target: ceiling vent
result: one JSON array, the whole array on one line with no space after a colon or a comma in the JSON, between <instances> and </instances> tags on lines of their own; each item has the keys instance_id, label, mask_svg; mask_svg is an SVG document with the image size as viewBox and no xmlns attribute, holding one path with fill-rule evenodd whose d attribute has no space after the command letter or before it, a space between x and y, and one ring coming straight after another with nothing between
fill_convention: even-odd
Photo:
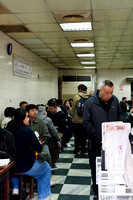
<instances>
[{"instance_id":1,"label":"ceiling vent","mask_svg":"<svg viewBox=\"0 0 133 200\"><path fill-rule=\"evenodd\" d=\"M77 39L72 42L77 43L85 43L89 41L86 39Z\"/></svg>"},{"instance_id":2,"label":"ceiling vent","mask_svg":"<svg viewBox=\"0 0 133 200\"><path fill-rule=\"evenodd\" d=\"M80 15L67 15L63 17L64 20L73 22L83 20L84 18L84 16Z\"/></svg>"},{"instance_id":3,"label":"ceiling vent","mask_svg":"<svg viewBox=\"0 0 133 200\"><path fill-rule=\"evenodd\" d=\"M89 11L78 11L76 12L54 12L54 15L56 19L58 22L59 23L74 22L78 22L76 21L81 22L90 22L92 17L91 16L91 12Z\"/></svg>"}]
</instances>

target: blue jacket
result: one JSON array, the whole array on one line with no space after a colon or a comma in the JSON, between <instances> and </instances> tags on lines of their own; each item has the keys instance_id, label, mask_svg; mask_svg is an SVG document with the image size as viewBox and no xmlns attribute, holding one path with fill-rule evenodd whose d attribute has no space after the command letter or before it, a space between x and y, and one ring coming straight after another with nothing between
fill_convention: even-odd
<instances>
[{"instance_id":1,"label":"blue jacket","mask_svg":"<svg viewBox=\"0 0 133 200\"><path fill-rule=\"evenodd\" d=\"M110 104L108 110L105 109L103 105L100 101L98 97L99 95L99 91L98 91L93 95L86 101L83 118L83 124L86 129L88 137L88 139L96 139L99 141L101 141L102 137L102 130L101 126L103 122L105 122L118 121L121 113L121 111L119 103L117 97L113 95L109 101L108 103Z\"/></svg>"}]
</instances>

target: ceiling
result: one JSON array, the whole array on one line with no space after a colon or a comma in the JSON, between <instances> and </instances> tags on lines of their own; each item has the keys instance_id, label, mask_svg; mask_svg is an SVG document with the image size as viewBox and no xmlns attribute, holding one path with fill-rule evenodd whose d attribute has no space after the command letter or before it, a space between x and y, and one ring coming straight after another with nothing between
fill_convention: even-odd
<instances>
[{"instance_id":1,"label":"ceiling","mask_svg":"<svg viewBox=\"0 0 133 200\"><path fill-rule=\"evenodd\" d=\"M133 69L133 0L0 0L0 29L9 36L32 51L39 56L58 68L65 69L83 69L82 61L96 61L96 69ZM92 30L82 31L63 31L59 24L60 23L67 23L69 22L92 22ZM79 41L80 42L85 41L94 43L94 47L73 48L70 43ZM94 53L96 57L90 58L78 58L76 53ZM63 16L74 15L74 17L65 17Z\"/></svg>"}]
</instances>

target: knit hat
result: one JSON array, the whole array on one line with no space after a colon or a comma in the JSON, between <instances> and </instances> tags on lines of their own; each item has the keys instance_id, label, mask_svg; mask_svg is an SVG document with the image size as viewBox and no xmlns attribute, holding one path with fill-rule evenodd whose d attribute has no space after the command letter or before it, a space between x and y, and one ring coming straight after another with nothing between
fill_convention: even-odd
<instances>
[{"instance_id":1,"label":"knit hat","mask_svg":"<svg viewBox=\"0 0 133 200\"><path fill-rule=\"evenodd\" d=\"M46 107L44 106L38 106L38 111L40 112L44 112L42 113L46 112Z\"/></svg>"}]
</instances>

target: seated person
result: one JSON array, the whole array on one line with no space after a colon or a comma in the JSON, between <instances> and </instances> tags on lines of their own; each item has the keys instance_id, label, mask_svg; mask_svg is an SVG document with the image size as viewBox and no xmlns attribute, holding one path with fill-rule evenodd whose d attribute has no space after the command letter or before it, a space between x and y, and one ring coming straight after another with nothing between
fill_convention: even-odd
<instances>
[{"instance_id":1,"label":"seated person","mask_svg":"<svg viewBox=\"0 0 133 200\"><path fill-rule=\"evenodd\" d=\"M9 121L11 121L11 119L12 119L14 115L15 109L14 107L7 107L4 111L4 119L2 121L1 128L6 128Z\"/></svg>"},{"instance_id":2,"label":"seated person","mask_svg":"<svg viewBox=\"0 0 133 200\"><path fill-rule=\"evenodd\" d=\"M37 106L33 104L30 104L26 106L26 110L28 113L29 119L29 123L28 127L33 130L38 139L41 141L43 140L43 145L41 153L38 154L38 158L41 162L42 161L49 159L49 162L51 162L51 158L48 146L47 145L49 138L49 132L47 126L43 120L37 117L38 112L38 108Z\"/></svg>"},{"instance_id":3,"label":"seated person","mask_svg":"<svg viewBox=\"0 0 133 200\"><path fill-rule=\"evenodd\" d=\"M56 167L55 163L59 157L59 154L60 144L58 136L58 132L54 125L53 124L52 120L47 116L47 114L45 106L39 105L38 106L38 113L37 117L43 119L47 126L50 134L50 138L48 142L48 144L50 152L52 159L52 167L53 169L55 168L59 168L57 167Z\"/></svg>"},{"instance_id":4,"label":"seated person","mask_svg":"<svg viewBox=\"0 0 133 200\"><path fill-rule=\"evenodd\" d=\"M128 112L126 105L127 104L123 101L120 102L120 107L122 111L121 115L120 116L120 120L124 122L130 122L131 123L131 127L133 127L133 118L130 112Z\"/></svg>"},{"instance_id":5,"label":"seated person","mask_svg":"<svg viewBox=\"0 0 133 200\"><path fill-rule=\"evenodd\" d=\"M49 200L51 192L50 188L51 169L49 165L46 161L40 162L35 156L35 151L39 153L42 149L42 145L38 140L33 131L27 127L29 125L29 121L28 112L24 109L19 108L15 110L14 119L8 123L7 129L11 131L14 136L14 137L16 148L17 155L14 168L15 172L25 174L33 177L37 179L38 191L38 199L41 200ZM13 189L19 190L19 182L18 178L13 177Z\"/></svg>"},{"instance_id":6,"label":"seated person","mask_svg":"<svg viewBox=\"0 0 133 200\"><path fill-rule=\"evenodd\" d=\"M53 99L50 99L48 102L48 109L49 109L47 113L48 117L50 117L55 127L57 127L58 132L62 133L63 134L62 141L62 149L60 150L63 150L63 146L67 146L66 145L69 141L69 135L67 134L66 121L67 119L65 114L57 105L57 101Z\"/></svg>"},{"instance_id":7,"label":"seated person","mask_svg":"<svg viewBox=\"0 0 133 200\"><path fill-rule=\"evenodd\" d=\"M16 157L16 149L14 139L14 137L12 133L5 129L1 129L0 127L0 159L3 159L10 158L10 161L14 161Z\"/></svg>"}]
</instances>

